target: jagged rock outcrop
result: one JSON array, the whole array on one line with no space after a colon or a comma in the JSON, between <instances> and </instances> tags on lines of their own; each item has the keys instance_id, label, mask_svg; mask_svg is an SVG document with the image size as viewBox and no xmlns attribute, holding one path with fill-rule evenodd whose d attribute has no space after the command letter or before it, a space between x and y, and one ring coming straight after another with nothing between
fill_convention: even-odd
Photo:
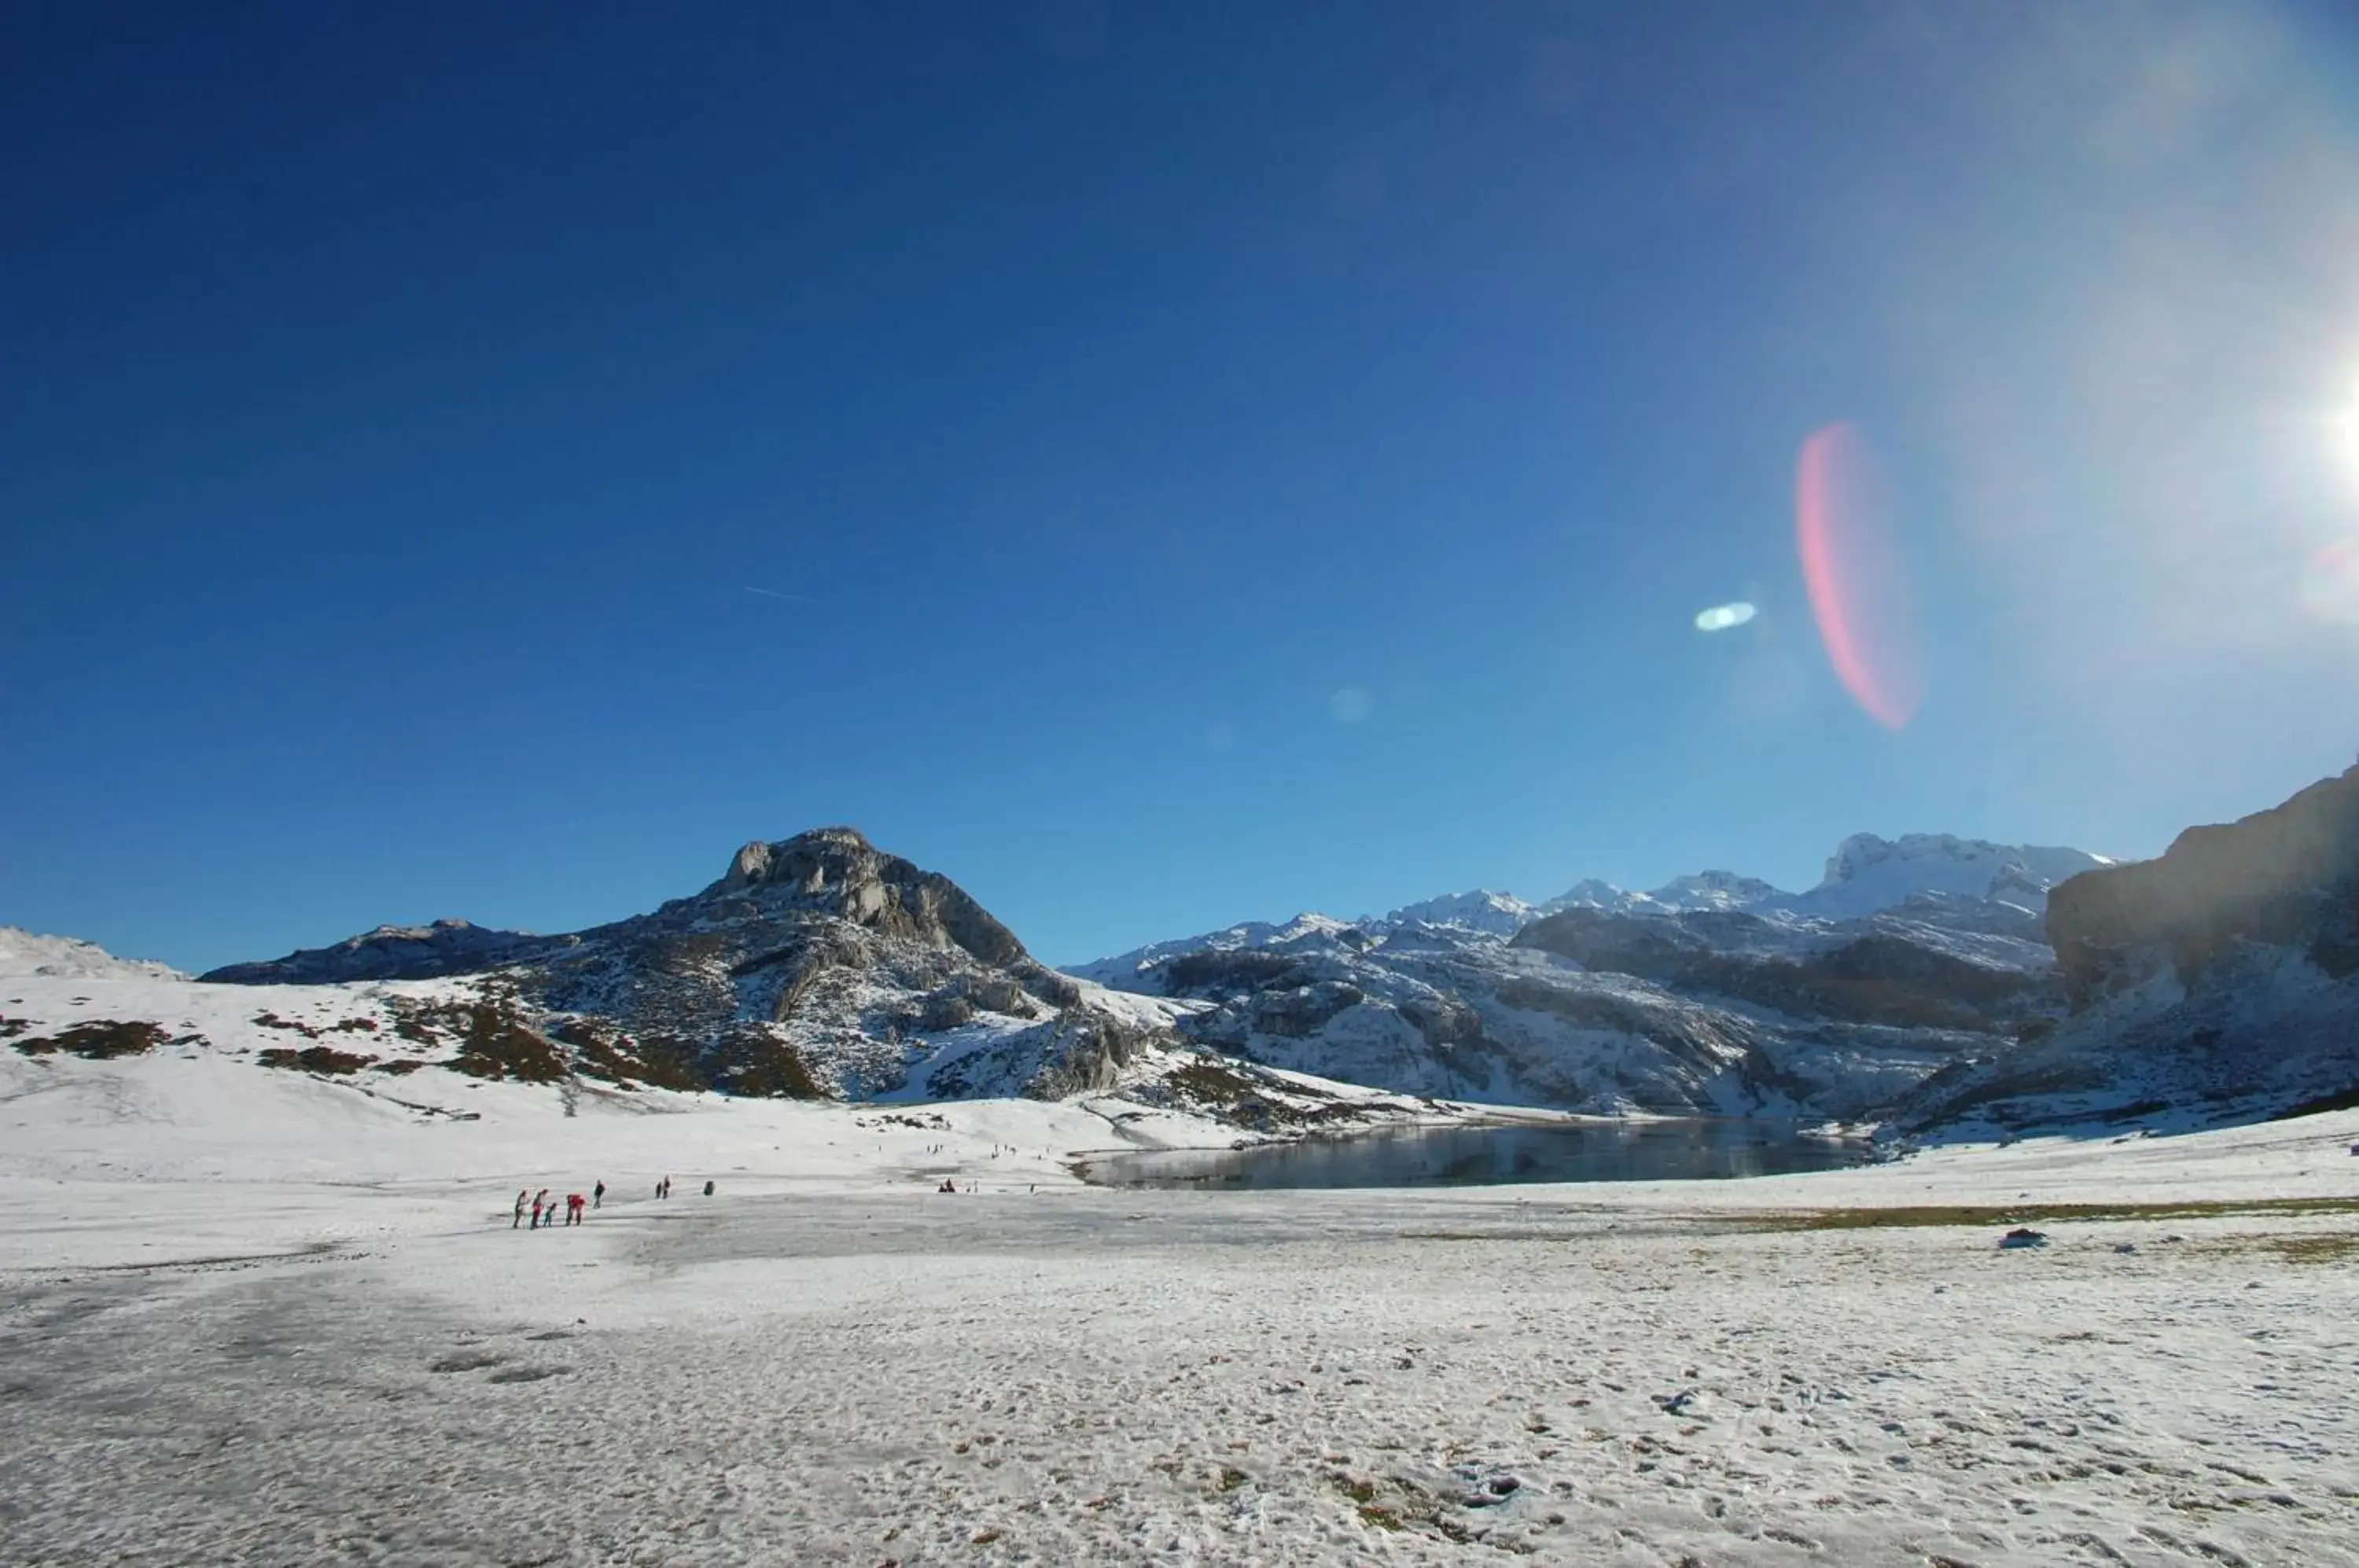
<instances>
[{"instance_id":1,"label":"jagged rock outcrop","mask_svg":"<svg viewBox=\"0 0 2359 1568\"><path fill-rule=\"evenodd\" d=\"M776 907L783 898L791 907L828 912L853 924L896 937L956 946L982 964L1001 966L1028 962L1028 956L1014 934L949 878L879 851L853 828L818 829L778 843L752 842L738 850L726 875L699 896L707 902L740 894Z\"/></svg>"}]
</instances>

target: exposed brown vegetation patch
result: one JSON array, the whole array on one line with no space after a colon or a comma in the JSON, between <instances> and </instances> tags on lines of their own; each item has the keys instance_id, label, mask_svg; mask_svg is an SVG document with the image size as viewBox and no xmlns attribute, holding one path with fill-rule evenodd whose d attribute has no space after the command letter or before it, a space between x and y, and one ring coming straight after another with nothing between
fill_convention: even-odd
<instances>
[{"instance_id":1,"label":"exposed brown vegetation patch","mask_svg":"<svg viewBox=\"0 0 2359 1568\"><path fill-rule=\"evenodd\" d=\"M738 1096L821 1099L829 1097L799 1052L762 1024L743 1023L730 1027L712 1040L667 1032L635 1036L605 1018L581 1015L553 1023L549 1032L572 1050L574 1072L626 1089L639 1084L687 1093L714 1090Z\"/></svg>"},{"instance_id":2,"label":"exposed brown vegetation patch","mask_svg":"<svg viewBox=\"0 0 2359 1568\"><path fill-rule=\"evenodd\" d=\"M397 1058L374 1063L371 1070L397 1076L406 1075L430 1064L424 1060L416 1058Z\"/></svg>"},{"instance_id":3,"label":"exposed brown vegetation patch","mask_svg":"<svg viewBox=\"0 0 2359 1568\"><path fill-rule=\"evenodd\" d=\"M296 1032L309 1038L317 1039L319 1031L312 1027L299 1021L281 1018L274 1012L266 1010L256 1015L252 1021L257 1026L269 1029Z\"/></svg>"},{"instance_id":4,"label":"exposed brown vegetation patch","mask_svg":"<svg viewBox=\"0 0 2359 1568\"><path fill-rule=\"evenodd\" d=\"M348 1075L375 1064L375 1058L340 1051L327 1045L314 1045L299 1049L274 1048L263 1050L257 1059L262 1066L331 1075Z\"/></svg>"},{"instance_id":5,"label":"exposed brown vegetation patch","mask_svg":"<svg viewBox=\"0 0 2359 1568\"><path fill-rule=\"evenodd\" d=\"M595 1015L563 1018L549 1026L550 1036L573 1049L573 1069L578 1074L628 1090L642 1083L657 1087L692 1092L708 1087L698 1067L701 1049L693 1041L657 1036L638 1040L611 1020Z\"/></svg>"},{"instance_id":6,"label":"exposed brown vegetation patch","mask_svg":"<svg viewBox=\"0 0 2359 1568\"><path fill-rule=\"evenodd\" d=\"M819 1099L828 1098L797 1050L759 1026L734 1028L715 1042L705 1062L712 1086L733 1095L770 1098Z\"/></svg>"},{"instance_id":7,"label":"exposed brown vegetation patch","mask_svg":"<svg viewBox=\"0 0 2359 1568\"><path fill-rule=\"evenodd\" d=\"M170 1040L164 1027L147 1020L92 1020L61 1030L54 1036L16 1039L14 1048L30 1057L63 1052L94 1062L144 1054ZM190 1036L185 1038L191 1042L199 1037Z\"/></svg>"},{"instance_id":8,"label":"exposed brown vegetation patch","mask_svg":"<svg viewBox=\"0 0 2359 1568\"><path fill-rule=\"evenodd\" d=\"M525 1023L512 1001L499 999L428 1004L397 1003L394 1033L403 1040L424 1045L458 1044L458 1052L445 1065L456 1072L485 1080L553 1083L569 1077L569 1065L556 1045Z\"/></svg>"},{"instance_id":9,"label":"exposed brown vegetation patch","mask_svg":"<svg viewBox=\"0 0 2359 1568\"><path fill-rule=\"evenodd\" d=\"M1756 1231L1779 1231L1922 1227L1986 1227L2054 1222L2114 1222L2169 1220L2248 1215L2359 1214L2359 1198L2285 1198L2142 1203L2023 1203L2006 1206L1942 1205L1851 1209L1761 1214L1734 1220L1730 1228Z\"/></svg>"},{"instance_id":10,"label":"exposed brown vegetation patch","mask_svg":"<svg viewBox=\"0 0 2359 1568\"><path fill-rule=\"evenodd\" d=\"M2359 1234L2340 1233L2319 1236L2267 1238L2264 1245L2282 1257L2287 1262L2295 1264L2329 1265L2359 1261Z\"/></svg>"},{"instance_id":11,"label":"exposed brown vegetation patch","mask_svg":"<svg viewBox=\"0 0 2359 1568\"><path fill-rule=\"evenodd\" d=\"M1163 1081L1169 1094L1191 1107L1212 1112L1241 1126L1265 1131L1336 1122L1357 1122L1361 1115L1359 1108L1307 1087L1289 1085L1288 1094L1323 1103L1304 1105L1273 1096L1263 1081L1215 1057L1201 1056L1170 1072Z\"/></svg>"}]
</instances>

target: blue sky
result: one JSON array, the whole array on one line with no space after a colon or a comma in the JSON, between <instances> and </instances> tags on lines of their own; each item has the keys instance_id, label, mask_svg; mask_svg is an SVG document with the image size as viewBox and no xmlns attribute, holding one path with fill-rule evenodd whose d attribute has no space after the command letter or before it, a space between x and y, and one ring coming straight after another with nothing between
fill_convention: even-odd
<instances>
[{"instance_id":1,"label":"blue sky","mask_svg":"<svg viewBox=\"0 0 2359 1568\"><path fill-rule=\"evenodd\" d=\"M1587 875L1645 887L1711 865L1806 887L1844 833L1940 830L2147 855L2183 826L2267 806L2359 751L2359 592L2343 540L2359 532L2359 30L2332 6L1041 5L11 6L0 33L0 499L8 586L0 639L0 919L197 968L440 914L548 931L622 916L702 885L739 843L840 821L963 883L1051 962L1306 906L1354 914L1478 884L1542 898ZM1829 668L1794 551L1796 453L1832 421L1853 422L1881 463L1927 694L1897 731L1863 713ZM1695 612L1742 598L1760 615L1707 637Z\"/></svg>"}]
</instances>

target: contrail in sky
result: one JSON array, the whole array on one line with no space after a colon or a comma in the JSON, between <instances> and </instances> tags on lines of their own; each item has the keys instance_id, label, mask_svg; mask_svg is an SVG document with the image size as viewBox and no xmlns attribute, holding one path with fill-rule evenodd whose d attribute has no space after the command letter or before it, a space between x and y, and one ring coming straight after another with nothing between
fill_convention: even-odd
<instances>
[{"instance_id":1,"label":"contrail in sky","mask_svg":"<svg viewBox=\"0 0 2359 1568\"><path fill-rule=\"evenodd\" d=\"M778 592L764 588L746 585L744 590L749 593L778 600L808 604L816 602L806 596Z\"/></svg>"}]
</instances>

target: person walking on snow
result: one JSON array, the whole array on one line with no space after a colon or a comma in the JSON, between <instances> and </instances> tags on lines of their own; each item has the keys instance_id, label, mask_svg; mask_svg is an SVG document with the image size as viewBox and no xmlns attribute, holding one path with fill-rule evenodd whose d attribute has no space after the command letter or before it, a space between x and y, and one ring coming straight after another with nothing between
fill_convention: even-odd
<instances>
[{"instance_id":1,"label":"person walking on snow","mask_svg":"<svg viewBox=\"0 0 2359 1568\"><path fill-rule=\"evenodd\" d=\"M534 1198L533 1208L538 1217L535 1228L546 1228L556 1222L556 1211L554 1203L549 1201L547 1188L538 1191Z\"/></svg>"},{"instance_id":2,"label":"person walking on snow","mask_svg":"<svg viewBox=\"0 0 2359 1568\"><path fill-rule=\"evenodd\" d=\"M520 1190L515 1200L512 1223L512 1229L521 1227L527 1213L529 1194L527 1190Z\"/></svg>"},{"instance_id":3,"label":"person walking on snow","mask_svg":"<svg viewBox=\"0 0 2359 1568\"><path fill-rule=\"evenodd\" d=\"M582 1195L577 1192L568 1194L566 1222L567 1225L578 1225L583 1222L586 1201Z\"/></svg>"},{"instance_id":4,"label":"person walking on snow","mask_svg":"<svg viewBox=\"0 0 2359 1568\"><path fill-rule=\"evenodd\" d=\"M594 1209L602 1206L603 1192L605 1188L602 1179L594 1184L592 1198L592 1207Z\"/></svg>"}]
</instances>

